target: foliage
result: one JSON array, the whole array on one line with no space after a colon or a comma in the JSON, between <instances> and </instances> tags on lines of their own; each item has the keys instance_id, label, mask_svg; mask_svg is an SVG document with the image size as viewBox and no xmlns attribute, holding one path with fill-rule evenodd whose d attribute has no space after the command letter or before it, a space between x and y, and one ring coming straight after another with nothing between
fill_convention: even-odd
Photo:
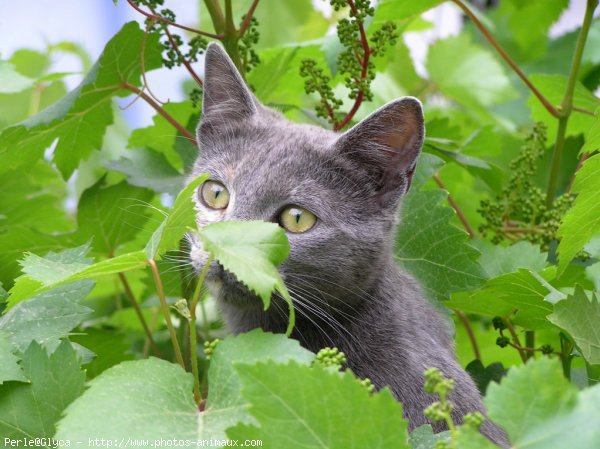
<instances>
[{"instance_id":1,"label":"foliage","mask_svg":"<svg viewBox=\"0 0 600 449\"><path fill-rule=\"evenodd\" d=\"M140 21L128 23L110 40L94 65L76 43L49 44L46 51L19 50L0 64L0 248L0 435L11 438L106 439L260 439L269 448L495 448L476 430L488 418L505 429L513 447L593 449L600 446L600 347L598 291L600 284L600 100L599 20L591 18L598 0L589 0L579 30L551 40L547 32L567 6L567 0L504 0L496 7L476 11L462 0L451 0L469 19L458 35L437 40L430 46L423 71L415 69L403 36L432 27L421 15L442 1L332 0L330 18L313 9L309 0L271 3L252 0L202 2L198 27L182 24L166 0L120 0L139 14ZM294 325L294 307L277 267L291 251L285 232L274 224L254 221L217 223L196 229L195 194L207 177L186 178L197 155L195 130L200 114L203 81L195 70L209 41L220 41L262 102L280 108L289 119L345 130L386 102L404 94L418 96L424 103L427 137L410 190L403 200L394 249L396 261L419 281L428 299L455 320L458 357L484 394L489 418L473 413L460 424L451 421L453 381L437 370L427 370L425 388L436 402L424 412L434 421L442 419L450 430L436 435L428 424L409 432L401 407L386 389L376 392L372 383L345 370L346 355L331 347L314 354L287 337L257 330L233 337L226 334L212 298L203 287L208 265L192 268L187 259L192 240L262 299L265 308L284 298L290 307L288 332ZM187 100L163 104L156 99L146 72L184 67L193 82L184 84ZM63 73L52 73L52 56L67 51L82 60L81 84L68 94ZM157 112L150 126L129 130L117 104L138 108L144 102Z\"/></svg>"}]
</instances>

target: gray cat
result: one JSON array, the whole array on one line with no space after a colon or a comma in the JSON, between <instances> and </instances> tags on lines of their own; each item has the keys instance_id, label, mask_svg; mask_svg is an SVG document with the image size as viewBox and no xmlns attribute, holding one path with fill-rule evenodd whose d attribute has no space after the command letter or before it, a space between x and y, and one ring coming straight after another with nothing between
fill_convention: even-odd
<instances>
[{"instance_id":1,"label":"gray cat","mask_svg":"<svg viewBox=\"0 0 600 449\"><path fill-rule=\"evenodd\" d=\"M229 58L219 45L213 44L207 49L202 120L198 128L198 139L201 153L192 174L210 173L210 179L199 188L197 198L197 224L200 229L210 223L223 220L261 220L278 223L286 229L291 247L290 257L278 268L293 298L298 316L293 336L314 353L326 346L335 346L346 354L348 367L359 377L368 377L378 389L387 385L402 404L411 429L428 423L422 410L435 399L423 391L423 371L429 367L437 367L457 382L452 398L456 406L454 419L459 422L465 413L483 409L477 389L469 376L453 358L453 344L447 324L423 297L417 282L397 266L394 260L393 245L400 201L409 188L424 138L423 116L420 101L407 97L388 103L343 134L308 125L290 123L281 114L262 105L249 90ZM218 301L227 325L233 333L240 333L259 327L267 331L284 332L287 324L287 306L276 296L269 310L264 311L260 300L215 262L210 267L206 281ZM195 268L200 269L208 259L198 241L191 237L191 259ZM489 438L505 446L504 432L488 421L481 429ZM443 430L437 423L433 429Z\"/></svg>"}]
</instances>

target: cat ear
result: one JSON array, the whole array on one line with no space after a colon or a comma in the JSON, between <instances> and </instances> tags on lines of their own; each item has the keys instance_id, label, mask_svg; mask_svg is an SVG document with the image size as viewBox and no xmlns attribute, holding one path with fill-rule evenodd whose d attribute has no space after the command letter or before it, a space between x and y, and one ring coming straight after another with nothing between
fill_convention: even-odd
<instances>
[{"instance_id":1,"label":"cat ear","mask_svg":"<svg viewBox=\"0 0 600 449\"><path fill-rule=\"evenodd\" d=\"M207 47L205 62L205 70L203 90L202 121L205 125L217 126L228 121L248 118L257 112L258 102L246 85L242 77L232 61L223 48L218 43L212 43Z\"/></svg>"},{"instance_id":2,"label":"cat ear","mask_svg":"<svg viewBox=\"0 0 600 449\"><path fill-rule=\"evenodd\" d=\"M340 153L367 171L375 186L374 194L382 205L393 204L404 194L408 191L416 165L417 159L421 151L425 134L422 109L420 101L413 97L405 97L388 103L374 112L338 138L335 144L335 149Z\"/></svg>"}]
</instances>

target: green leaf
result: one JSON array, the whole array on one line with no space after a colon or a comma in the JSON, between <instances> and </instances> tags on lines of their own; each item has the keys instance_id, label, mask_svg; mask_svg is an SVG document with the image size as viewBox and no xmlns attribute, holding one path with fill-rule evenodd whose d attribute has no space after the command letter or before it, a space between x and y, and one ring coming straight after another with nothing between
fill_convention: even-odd
<instances>
[{"instance_id":1,"label":"green leaf","mask_svg":"<svg viewBox=\"0 0 600 449\"><path fill-rule=\"evenodd\" d=\"M141 70L140 49L144 33L136 22L130 22L123 27L107 44L100 58L78 87L61 100L34 116L18 124L5 129L0 136L0 153L3 163L0 167L0 174L20 166L28 166L41 157L45 149L58 139L52 158L66 180L77 167L80 160L88 158L92 151L101 147L104 133L113 120L111 98L126 93L121 86L126 82L138 86ZM148 71L161 66L161 48L156 34L149 34L145 48L145 70Z\"/></svg>"},{"instance_id":2,"label":"green leaf","mask_svg":"<svg viewBox=\"0 0 600 449\"><path fill-rule=\"evenodd\" d=\"M503 363L496 362L485 367L479 358L469 363L465 368L465 369L473 379L476 384L481 395L485 395L487 389L490 383L494 382L498 383L506 373L506 370L502 364Z\"/></svg>"},{"instance_id":3,"label":"green leaf","mask_svg":"<svg viewBox=\"0 0 600 449\"><path fill-rule=\"evenodd\" d=\"M145 149L128 151L124 157L117 161L112 161L106 164L106 168L123 173L128 175L127 182L132 185L147 188L159 193L168 193L175 196L181 191L184 183L183 175L176 170L171 166L163 155L154 151Z\"/></svg>"},{"instance_id":4,"label":"green leaf","mask_svg":"<svg viewBox=\"0 0 600 449\"><path fill-rule=\"evenodd\" d=\"M477 245L482 254L478 261L486 273L488 278L493 278L522 269L526 269L534 271L541 271L546 266L547 254L541 252L539 245L534 245L525 241L518 242L510 246L496 246L481 240Z\"/></svg>"},{"instance_id":5,"label":"green leaf","mask_svg":"<svg viewBox=\"0 0 600 449\"><path fill-rule=\"evenodd\" d=\"M18 439L22 441L25 438L50 438L54 436L56 423L67 406L83 392L85 372L81 372L75 351L67 341L63 341L49 358L44 348L34 342L27 349L23 355L22 365L26 376L31 380L29 384L10 382L0 386L0 434L4 438ZM42 444L38 447L52 448L52 445Z\"/></svg>"},{"instance_id":6,"label":"green leaf","mask_svg":"<svg viewBox=\"0 0 600 449\"><path fill-rule=\"evenodd\" d=\"M551 104L556 105L561 104L567 84L567 77L562 75L534 74L529 76L529 79ZM556 138L557 122L533 94L530 94L527 104L531 111L531 116L534 121L543 121L547 126L547 136L548 142L555 142ZM585 109L593 112L600 105L600 101L587 89L578 81L575 86L573 101L573 106ZM594 123L594 117L586 114L578 113L574 113L570 115L565 135L569 136L586 133Z\"/></svg>"},{"instance_id":7,"label":"green leaf","mask_svg":"<svg viewBox=\"0 0 600 449\"><path fill-rule=\"evenodd\" d=\"M597 447L600 442L600 429L590 422L590 418L597 416L600 411L600 386L579 393L563 376L559 360L544 358L529 361L526 365L512 368L500 385L492 384L484 401L487 407L490 418L503 427L507 432L513 447L539 449L556 449L568 447L587 448Z\"/></svg>"},{"instance_id":8,"label":"green leaf","mask_svg":"<svg viewBox=\"0 0 600 449\"><path fill-rule=\"evenodd\" d=\"M407 423L402 417L402 408L387 389L371 395L350 372L334 372L318 364L312 367L301 365L291 360L288 364L262 363L254 365L235 365L242 384L242 394L250 404L249 411L259 425L239 424L227 430L227 436L231 439L261 439L265 447L295 449L325 448L334 449L360 448L397 449L408 448L407 437Z\"/></svg>"},{"instance_id":9,"label":"green leaf","mask_svg":"<svg viewBox=\"0 0 600 449\"><path fill-rule=\"evenodd\" d=\"M449 223L454 213L450 207L441 204L447 196L446 192L440 190L420 191L411 190L403 201L400 223L396 238L396 259L401 266L421 281L422 286L431 297L442 298L447 297L451 292L473 288L483 284L484 275L476 261L479 252L467 244L467 234Z\"/></svg>"},{"instance_id":10,"label":"green leaf","mask_svg":"<svg viewBox=\"0 0 600 449\"><path fill-rule=\"evenodd\" d=\"M25 253L24 259L20 261L22 272L31 278L46 285L57 283L86 268L92 263L93 259L86 257L90 250L89 242L81 246L74 248L66 249L57 253L51 251L43 257L37 255L29 252Z\"/></svg>"},{"instance_id":11,"label":"green leaf","mask_svg":"<svg viewBox=\"0 0 600 449\"><path fill-rule=\"evenodd\" d=\"M103 178L96 184L85 191L80 198L77 215L78 229L77 233L82 240L93 238L92 246L95 252L106 256L113 255L121 245L134 239L149 218L150 207L148 203L154 195L150 190L132 187L125 182L106 187Z\"/></svg>"},{"instance_id":12,"label":"green leaf","mask_svg":"<svg viewBox=\"0 0 600 449\"><path fill-rule=\"evenodd\" d=\"M420 14L434 7L443 2L443 0L423 0L415 2L408 2L404 0L381 0L378 4L374 18L374 22L397 21L405 20Z\"/></svg>"},{"instance_id":13,"label":"green leaf","mask_svg":"<svg viewBox=\"0 0 600 449\"><path fill-rule=\"evenodd\" d=\"M62 249L65 245L65 240L62 236L60 237L45 234L23 226L13 226L4 233L0 233L0 247L3 249L0 252L0 282L2 282L5 288L12 286L14 278L18 276L20 268L18 262L24 252L29 251L37 253L45 253L49 251Z\"/></svg>"},{"instance_id":14,"label":"green leaf","mask_svg":"<svg viewBox=\"0 0 600 449\"><path fill-rule=\"evenodd\" d=\"M167 251L179 248L179 242L185 233L191 231L195 231L197 228L195 220L196 215L194 197L196 194L196 189L208 178L209 174L201 174L187 185L178 195L170 213L161 224L154 232L145 248L148 259L153 259Z\"/></svg>"},{"instance_id":15,"label":"green leaf","mask_svg":"<svg viewBox=\"0 0 600 449\"><path fill-rule=\"evenodd\" d=\"M443 94L466 107L482 111L492 105L506 102L516 96L516 92L510 83L504 68L492 55L489 51L472 42L467 34L462 34L457 36L438 41L430 47L427 62L427 69L432 80ZM480 73L486 73L485 77L481 77ZM453 56L460 55L460 59Z\"/></svg>"},{"instance_id":16,"label":"green leaf","mask_svg":"<svg viewBox=\"0 0 600 449\"><path fill-rule=\"evenodd\" d=\"M14 65L6 61L0 60L0 93L16 93L33 87L35 80L21 74L15 69Z\"/></svg>"},{"instance_id":17,"label":"green leaf","mask_svg":"<svg viewBox=\"0 0 600 449\"><path fill-rule=\"evenodd\" d=\"M558 302L554 307L554 311L547 319L570 334L581 353L588 363L592 365L600 364L600 326L597 324L600 316L600 305L595 295L589 300L581 286L577 286L573 295L566 300Z\"/></svg>"},{"instance_id":18,"label":"green leaf","mask_svg":"<svg viewBox=\"0 0 600 449\"><path fill-rule=\"evenodd\" d=\"M572 193L578 194L574 204L565 215L557 232L560 242L557 249L559 260L559 275L563 273L569 263L593 237L600 235L600 154L596 154L585 161L581 168L577 173L572 188Z\"/></svg>"},{"instance_id":19,"label":"green leaf","mask_svg":"<svg viewBox=\"0 0 600 449\"><path fill-rule=\"evenodd\" d=\"M25 271L28 275L19 277L10 291L8 303L11 307L29 297L40 294L60 285L80 280L121 273L145 268L147 264L146 254L142 249L136 252L128 253L93 264L79 262L83 260L92 261L82 258L87 252L88 248L87 244L81 247L64 250L59 253L51 253L43 257L32 254L28 254L22 263ZM54 265L58 271L55 273L51 272ZM73 261L72 257L81 257Z\"/></svg>"},{"instance_id":20,"label":"green leaf","mask_svg":"<svg viewBox=\"0 0 600 449\"><path fill-rule=\"evenodd\" d=\"M499 447L494 444L480 433L472 428L464 426L460 428L455 440L455 444L457 448L464 449L496 449Z\"/></svg>"},{"instance_id":21,"label":"green leaf","mask_svg":"<svg viewBox=\"0 0 600 449\"><path fill-rule=\"evenodd\" d=\"M525 2L518 0L507 0L500 3L498 13L507 18L508 27L512 34L512 38L526 56L532 60L543 55L548 43L548 31L551 25L556 22L569 3L569 0L560 0L549 2L545 0L529 0Z\"/></svg>"},{"instance_id":22,"label":"green leaf","mask_svg":"<svg viewBox=\"0 0 600 449\"><path fill-rule=\"evenodd\" d=\"M14 354L16 348L11 344L5 332L0 332L0 386L7 381L18 381L25 382L28 380L25 376L21 367L18 362L21 359Z\"/></svg>"},{"instance_id":23,"label":"green leaf","mask_svg":"<svg viewBox=\"0 0 600 449\"><path fill-rule=\"evenodd\" d=\"M123 438L158 440L162 439L196 440L197 418L198 414L192 393L193 378L191 374L184 371L179 366L160 359L151 358L146 360L126 361L107 370L88 383L89 388L67 408L64 418L58 424L55 438L63 440L78 441L86 441L90 438L102 438L119 441Z\"/></svg>"},{"instance_id":24,"label":"green leaf","mask_svg":"<svg viewBox=\"0 0 600 449\"><path fill-rule=\"evenodd\" d=\"M552 267L541 274L525 269L521 269L516 272L505 274L490 280L480 289L474 292L458 293L453 295L449 301L443 302L447 307L473 313L489 316L495 316L510 317L514 323L531 329L541 329L553 326L545 319L553 310L553 302L565 297L549 284L548 280L554 278L556 272Z\"/></svg>"},{"instance_id":25,"label":"green leaf","mask_svg":"<svg viewBox=\"0 0 600 449\"><path fill-rule=\"evenodd\" d=\"M128 336L121 332L111 329L106 329L86 328L85 333L72 336L68 338L71 342L79 344L93 352L96 356L90 363L86 365L86 375L88 379L96 377L104 371L121 362L133 359L135 356L131 349L131 343L127 340Z\"/></svg>"},{"instance_id":26,"label":"green leaf","mask_svg":"<svg viewBox=\"0 0 600 449\"><path fill-rule=\"evenodd\" d=\"M78 303L85 298L95 286L92 281L79 281L61 286L19 303L0 318L0 329L20 351L24 351L33 340L44 345L68 335L69 332L87 318L93 310Z\"/></svg>"},{"instance_id":27,"label":"green leaf","mask_svg":"<svg viewBox=\"0 0 600 449\"><path fill-rule=\"evenodd\" d=\"M288 240L284 230L276 224L259 221L222 221L205 226L200 233L204 251L208 252L220 262L226 270L234 274L240 282L244 284L261 298L264 304L265 310L269 307L272 293L277 290L288 303L290 312L288 331L289 335L294 324L294 311L288 291L276 267L287 258L290 248Z\"/></svg>"},{"instance_id":28,"label":"green leaf","mask_svg":"<svg viewBox=\"0 0 600 449\"><path fill-rule=\"evenodd\" d=\"M66 184L62 179L59 173L45 161L41 160L30 166L11 171L0 176L0 191L12 193L0 196L0 229L21 225L31 227L49 233L69 231L73 226L64 209L64 199L66 195Z\"/></svg>"},{"instance_id":29,"label":"green leaf","mask_svg":"<svg viewBox=\"0 0 600 449\"><path fill-rule=\"evenodd\" d=\"M186 139L173 128L173 126L162 115L157 113L153 118L153 125L145 128L139 128L133 131L127 145L131 148L148 148L160 153L164 156L171 166L179 170L183 169L183 162L181 156L175 151L175 144L178 139ZM185 102L173 103L170 102L163 105L163 109L178 122L186 125L192 115L197 114L197 111L190 100Z\"/></svg>"},{"instance_id":30,"label":"green leaf","mask_svg":"<svg viewBox=\"0 0 600 449\"><path fill-rule=\"evenodd\" d=\"M595 113L596 119L589 130L586 134L587 135L586 140L584 146L580 149L580 154L588 153L592 153L600 149L600 108L598 108Z\"/></svg>"},{"instance_id":31,"label":"green leaf","mask_svg":"<svg viewBox=\"0 0 600 449\"><path fill-rule=\"evenodd\" d=\"M315 354L301 347L297 341L286 338L280 334L266 333L259 329L247 333L236 336L231 336L220 342L211 358L208 374L209 390L205 410L199 416L199 429L198 438L206 440L218 440L225 439L225 429L239 423L249 423L254 422L247 411L248 404L241 395L241 384L233 364L251 364L260 361L270 360L280 363L284 363L291 360L304 364L309 364L314 360Z\"/></svg>"},{"instance_id":32,"label":"green leaf","mask_svg":"<svg viewBox=\"0 0 600 449\"><path fill-rule=\"evenodd\" d=\"M434 449L436 442L442 440L450 442L450 435L449 431L441 432L434 435L431 425L427 424L416 428L410 433L409 437L410 449Z\"/></svg>"}]
</instances>

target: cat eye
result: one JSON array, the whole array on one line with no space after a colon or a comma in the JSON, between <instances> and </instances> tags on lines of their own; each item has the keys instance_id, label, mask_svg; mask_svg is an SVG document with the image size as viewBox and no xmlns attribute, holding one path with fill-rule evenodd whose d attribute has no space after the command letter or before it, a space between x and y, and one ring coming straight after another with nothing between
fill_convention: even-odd
<instances>
[{"instance_id":1,"label":"cat eye","mask_svg":"<svg viewBox=\"0 0 600 449\"><path fill-rule=\"evenodd\" d=\"M279 216L279 224L288 231L294 233L302 233L308 231L315 225L317 218L313 213L299 206L292 205L284 208Z\"/></svg>"},{"instance_id":2,"label":"cat eye","mask_svg":"<svg viewBox=\"0 0 600 449\"><path fill-rule=\"evenodd\" d=\"M213 209L224 209L228 206L230 197L229 192L223 184L219 182L208 180L201 187L200 194L201 198L205 205Z\"/></svg>"}]
</instances>

